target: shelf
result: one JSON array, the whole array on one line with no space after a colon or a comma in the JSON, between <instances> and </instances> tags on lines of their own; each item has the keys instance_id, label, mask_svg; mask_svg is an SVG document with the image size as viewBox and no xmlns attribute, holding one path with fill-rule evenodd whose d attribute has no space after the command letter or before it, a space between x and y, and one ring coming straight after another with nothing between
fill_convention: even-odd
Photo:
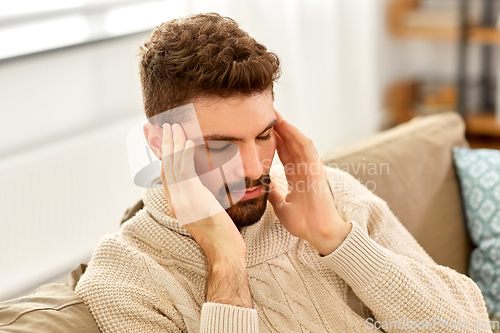
<instances>
[{"instance_id":1,"label":"shelf","mask_svg":"<svg viewBox=\"0 0 500 333\"><path fill-rule=\"evenodd\" d=\"M408 21L419 21L417 16L422 16L422 22L425 22L425 16L431 14L418 10L420 0L390 0L387 9L387 16L388 28L392 35L399 38L410 39L422 39L440 41L457 41L459 37L459 31L458 26L445 26L445 24L439 24L439 13L432 13L432 17L438 22L435 26L429 25L407 24ZM473 26L468 29L468 41L472 43L493 44L500 44L500 31L494 28L488 28ZM450 13L445 13L442 13L442 22L450 22Z\"/></svg>"},{"instance_id":2,"label":"shelf","mask_svg":"<svg viewBox=\"0 0 500 333\"><path fill-rule=\"evenodd\" d=\"M388 30L395 37L406 39L423 39L433 41L443 41L458 42L460 35L460 19L458 9L454 11L431 11L423 10L420 5L420 0L388 0L386 17ZM402 79L391 84L387 87L385 101L388 113L387 123L392 126L405 122L418 115L430 114L448 110L455 110L458 103L458 97L462 92L462 86L458 87L450 84L434 87L432 83L407 79ZM496 118L492 113L480 112L470 112L465 116L466 134L467 139L473 148L491 148L500 149L500 118ZM493 44L500 44L500 31L495 28L481 27L483 9L479 11L468 11L466 20L468 25L465 37L468 43ZM465 71L465 62L460 69ZM462 47L460 52L464 52ZM458 44L463 46L465 43Z\"/></svg>"},{"instance_id":3,"label":"shelf","mask_svg":"<svg viewBox=\"0 0 500 333\"><path fill-rule=\"evenodd\" d=\"M473 42L477 43L490 44L500 44L500 31L496 29L492 28L471 28L469 31L469 39Z\"/></svg>"},{"instance_id":4,"label":"shelf","mask_svg":"<svg viewBox=\"0 0 500 333\"><path fill-rule=\"evenodd\" d=\"M439 41L454 41L458 40L458 32L456 29L438 28L425 28L416 27L412 28L400 28L393 30L393 34L399 38L412 39L423 39ZM470 28L468 34L468 41L473 43L488 44L500 44L500 31L492 28Z\"/></svg>"},{"instance_id":5,"label":"shelf","mask_svg":"<svg viewBox=\"0 0 500 333\"><path fill-rule=\"evenodd\" d=\"M465 118L466 128L466 133L469 135L477 135L493 137L500 138L500 122L496 119L494 114L481 114L473 116L469 116Z\"/></svg>"},{"instance_id":6,"label":"shelf","mask_svg":"<svg viewBox=\"0 0 500 333\"><path fill-rule=\"evenodd\" d=\"M393 83L389 86L386 92L386 98L385 102L388 112L389 118L389 122L393 125L399 124L405 122L418 115L422 114L415 105L417 99L419 88L419 82L412 80L401 80ZM494 140L500 141L500 122L493 113L479 112L468 112L472 115L465 117L466 129L466 135L490 137ZM453 110L453 106L449 106L449 110Z\"/></svg>"},{"instance_id":7,"label":"shelf","mask_svg":"<svg viewBox=\"0 0 500 333\"><path fill-rule=\"evenodd\" d=\"M500 150L500 139L498 138L481 136L467 135L466 134L466 138L468 142L471 149L479 149L483 148L490 149L495 149Z\"/></svg>"}]
</instances>

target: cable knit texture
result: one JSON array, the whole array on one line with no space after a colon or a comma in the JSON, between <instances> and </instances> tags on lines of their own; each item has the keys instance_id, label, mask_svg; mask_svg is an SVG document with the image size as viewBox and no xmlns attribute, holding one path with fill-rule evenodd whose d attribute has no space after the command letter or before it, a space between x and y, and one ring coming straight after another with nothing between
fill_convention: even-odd
<instances>
[{"instance_id":1,"label":"cable knit texture","mask_svg":"<svg viewBox=\"0 0 500 333\"><path fill-rule=\"evenodd\" d=\"M118 233L104 237L95 250L88 268L75 289L90 310L102 332L302 332L372 332L379 331L368 323L397 321L433 323L436 317L442 324L423 331L442 332L492 332L487 329L470 330L475 321L488 321L488 315L480 290L471 279L449 268L437 265L426 253L397 219L384 201L376 196L346 172L328 168L327 173L340 215L354 225L351 232L339 248L324 258L307 242L288 233L280 223L269 203L262 219L257 223L241 230L247 246L246 264L254 308L250 309L226 304L206 303L204 299L206 285L207 263L202 250L186 229L168 214L168 204L159 178L157 182L158 188L143 190L144 208L124 224ZM273 168L272 175L283 191L287 183L282 168ZM454 329L443 321L469 323L469 329ZM394 324L385 332L400 332L409 330Z\"/></svg>"}]
</instances>

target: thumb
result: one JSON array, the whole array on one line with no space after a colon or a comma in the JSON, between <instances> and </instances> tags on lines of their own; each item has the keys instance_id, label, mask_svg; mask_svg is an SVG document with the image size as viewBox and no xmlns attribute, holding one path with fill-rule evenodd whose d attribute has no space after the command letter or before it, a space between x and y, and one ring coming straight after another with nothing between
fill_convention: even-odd
<instances>
[{"instance_id":1,"label":"thumb","mask_svg":"<svg viewBox=\"0 0 500 333\"><path fill-rule=\"evenodd\" d=\"M161 164L161 175L163 182L168 204L168 210L171 216L175 219L177 218L174 210L174 206L170 196L170 192L168 190L167 182L166 182L164 173L163 168L163 164Z\"/></svg>"},{"instance_id":2,"label":"thumb","mask_svg":"<svg viewBox=\"0 0 500 333\"><path fill-rule=\"evenodd\" d=\"M281 212L283 204L285 200L285 196L280 192L275 181L271 180L268 197L269 202L270 202L274 209L277 215Z\"/></svg>"}]
</instances>

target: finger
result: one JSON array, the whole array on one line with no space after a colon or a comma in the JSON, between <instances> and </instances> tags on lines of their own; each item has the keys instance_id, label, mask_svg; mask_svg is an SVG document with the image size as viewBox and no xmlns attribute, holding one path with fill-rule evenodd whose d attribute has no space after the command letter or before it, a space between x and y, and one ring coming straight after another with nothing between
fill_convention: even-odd
<instances>
[{"instance_id":1,"label":"finger","mask_svg":"<svg viewBox=\"0 0 500 333\"><path fill-rule=\"evenodd\" d=\"M166 123L163 125L162 148L162 163L164 174L166 179L167 185L175 184L175 176L173 172L173 153L174 149L173 142L172 129L170 124Z\"/></svg>"},{"instance_id":2,"label":"finger","mask_svg":"<svg viewBox=\"0 0 500 333\"><path fill-rule=\"evenodd\" d=\"M278 157L279 157L283 165L286 165L293 162L292 156L286 147L280 135L275 131L276 143L276 148L278 153Z\"/></svg>"},{"instance_id":3,"label":"finger","mask_svg":"<svg viewBox=\"0 0 500 333\"><path fill-rule=\"evenodd\" d=\"M283 123L285 120L283 116L276 110L275 109L275 114L278 120L274 128L275 132L278 135L276 136L281 138L281 142L283 145L284 147L284 141L282 137L280 136L282 136L286 139L287 137L285 132L283 132L284 130L282 127Z\"/></svg>"},{"instance_id":4,"label":"finger","mask_svg":"<svg viewBox=\"0 0 500 333\"><path fill-rule=\"evenodd\" d=\"M271 204L272 205L277 216L278 216L279 219L285 203L285 196L278 190L277 185L272 179L270 185L269 190L268 199Z\"/></svg>"},{"instance_id":5,"label":"finger","mask_svg":"<svg viewBox=\"0 0 500 333\"><path fill-rule=\"evenodd\" d=\"M312 141L296 127L285 120L284 120L275 126L275 129L282 139L285 145L288 149L291 154L295 157L301 157L309 159L315 159L317 154L316 150Z\"/></svg>"},{"instance_id":6,"label":"finger","mask_svg":"<svg viewBox=\"0 0 500 333\"><path fill-rule=\"evenodd\" d=\"M194 158L194 152L195 154L194 146L195 146L193 141L191 140L187 140L185 146L185 148L182 154L182 158L181 171L182 174L185 179L190 179L196 177L197 177L197 175L195 171Z\"/></svg>"},{"instance_id":7,"label":"finger","mask_svg":"<svg viewBox=\"0 0 500 333\"><path fill-rule=\"evenodd\" d=\"M175 203L173 199L178 197L178 190L172 165L173 161L173 142L172 129L170 124L166 123L163 125L162 148L162 170L164 177L164 182L167 188L167 195L169 203L169 210L171 210L172 215L175 215Z\"/></svg>"},{"instance_id":8,"label":"finger","mask_svg":"<svg viewBox=\"0 0 500 333\"><path fill-rule=\"evenodd\" d=\"M163 124L162 147L161 145L162 151L162 158L170 156L173 152L173 144L172 129L170 124L168 123Z\"/></svg>"},{"instance_id":9,"label":"finger","mask_svg":"<svg viewBox=\"0 0 500 333\"><path fill-rule=\"evenodd\" d=\"M275 112L278 122L277 120L277 124L281 123L280 122L284 120L284 118L276 109Z\"/></svg>"},{"instance_id":10,"label":"finger","mask_svg":"<svg viewBox=\"0 0 500 333\"><path fill-rule=\"evenodd\" d=\"M167 200L168 204L168 210L172 216L172 217L177 218L176 215L173 202L171 196L171 191L168 190L169 186L167 186L166 193ZM161 171L163 176L163 180L164 184L167 184L165 177L165 171L164 173L163 163L161 166Z\"/></svg>"},{"instance_id":11,"label":"finger","mask_svg":"<svg viewBox=\"0 0 500 333\"><path fill-rule=\"evenodd\" d=\"M294 181L295 171L295 166L296 164L292 155L288 150L281 137L276 132L276 139L278 156L284 168L285 173L287 180L292 181Z\"/></svg>"},{"instance_id":12,"label":"finger","mask_svg":"<svg viewBox=\"0 0 500 333\"><path fill-rule=\"evenodd\" d=\"M181 182L181 181L185 180L181 174L182 158L183 152L185 148L186 142L186 138L182 126L176 123L172 126L174 142L173 167L175 177L177 182Z\"/></svg>"}]
</instances>

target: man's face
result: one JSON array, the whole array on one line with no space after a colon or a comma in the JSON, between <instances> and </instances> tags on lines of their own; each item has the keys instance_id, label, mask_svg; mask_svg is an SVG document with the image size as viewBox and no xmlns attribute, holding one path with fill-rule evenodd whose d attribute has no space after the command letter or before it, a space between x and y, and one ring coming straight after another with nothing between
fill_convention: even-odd
<instances>
[{"instance_id":1,"label":"man's face","mask_svg":"<svg viewBox=\"0 0 500 333\"><path fill-rule=\"evenodd\" d=\"M265 211L269 186L269 173L276 146L275 134L273 128L276 123L276 116L271 92L249 96L240 96L228 98L215 97L193 102L198 120L204 139L209 142L211 146L218 147L217 141L221 141L220 145L224 147L224 142L231 142L238 146L242 166L237 166L225 168L225 176L227 184L233 184L239 180L245 179L246 192L239 201L226 210L239 230L243 227L251 225L259 221ZM216 194L216 198L220 201L229 194L226 187L221 187L219 183L210 183L210 180L202 180L203 184ZM215 150L210 154L216 154Z\"/></svg>"}]
</instances>

